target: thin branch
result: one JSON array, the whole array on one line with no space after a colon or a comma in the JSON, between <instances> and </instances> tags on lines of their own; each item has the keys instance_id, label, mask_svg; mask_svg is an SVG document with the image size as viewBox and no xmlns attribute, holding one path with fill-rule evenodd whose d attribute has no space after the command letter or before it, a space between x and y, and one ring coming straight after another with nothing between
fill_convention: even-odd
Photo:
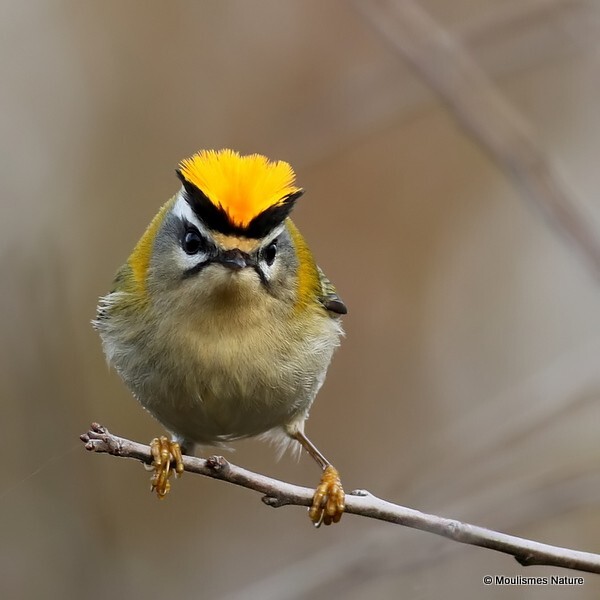
<instances>
[{"instance_id":1,"label":"thin branch","mask_svg":"<svg viewBox=\"0 0 600 600\"><path fill-rule=\"evenodd\" d=\"M458 542L488 548L511 555L523 566L538 565L555 566L600 574L600 555L553 546L509 535L450 519L428 514L382 500L363 490L358 490L346 495L346 513L380 520L436 534ZM207 459L184 456L185 471L210 477L263 493L263 502L273 508L288 505L311 506L314 490L281 481L252 472L230 463L222 457L213 456ZM153 464L150 447L112 434L103 426L93 422L91 430L80 436L87 450L127 458L136 459L148 465Z\"/></svg>"},{"instance_id":2,"label":"thin branch","mask_svg":"<svg viewBox=\"0 0 600 600\"><path fill-rule=\"evenodd\" d=\"M433 20L415 0L373 0L366 2L355 0L354 5L371 23L379 34L386 40L445 103L450 111L467 132L491 155L507 175L511 177L557 229L572 242L589 264L596 278L600 278L600 239L590 220L575 198L571 197L550 164L527 122L505 98L458 40Z\"/></svg>"}]
</instances>

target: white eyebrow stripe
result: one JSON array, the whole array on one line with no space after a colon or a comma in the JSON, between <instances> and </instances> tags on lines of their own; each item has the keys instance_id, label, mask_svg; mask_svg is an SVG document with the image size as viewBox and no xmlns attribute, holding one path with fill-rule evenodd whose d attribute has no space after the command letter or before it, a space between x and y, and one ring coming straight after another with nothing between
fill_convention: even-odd
<instances>
[{"instance_id":1,"label":"white eyebrow stripe","mask_svg":"<svg viewBox=\"0 0 600 600\"><path fill-rule=\"evenodd\" d=\"M172 210L174 215L194 225L203 236L214 244L218 245L211 233L198 218L185 198L184 194L185 192L183 186L177 195L177 199ZM279 225L264 238L261 240L260 247L264 248L277 237L282 234L285 228L285 221Z\"/></svg>"},{"instance_id":2,"label":"white eyebrow stripe","mask_svg":"<svg viewBox=\"0 0 600 600\"><path fill-rule=\"evenodd\" d=\"M203 236L214 243L214 239L210 232L201 222L195 214L191 207L184 197L184 187L178 192L176 201L172 210L172 214L173 214L181 219L190 223L196 227L201 234Z\"/></svg>"},{"instance_id":3,"label":"white eyebrow stripe","mask_svg":"<svg viewBox=\"0 0 600 600\"><path fill-rule=\"evenodd\" d=\"M285 228L285 223L282 223L279 225L261 241L260 247L263 248L265 247L272 241L282 233Z\"/></svg>"}]
</instances>

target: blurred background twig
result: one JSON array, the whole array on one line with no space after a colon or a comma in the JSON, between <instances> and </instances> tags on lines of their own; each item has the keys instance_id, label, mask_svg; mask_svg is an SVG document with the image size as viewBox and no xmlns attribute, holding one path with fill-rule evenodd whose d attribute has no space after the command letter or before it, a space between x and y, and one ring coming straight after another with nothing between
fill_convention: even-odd
<instances>
[{"instance_id":1,"label":"blurred background twig","mask_svg":"<svg viewBox=\"0 0 600 600\"><path fill-rule=\"evenodd\" d=\"M600 235L573 195L568 192L549 163L531 127L503 96L456 38L437 24L415 0L376 0L364 3L359 0L354 4L372 23L380 34L387 40L443 100L457 120L484 149L489 152L499 165L520 187L555 227L572 242L589 264L595 277L600 281Z\"/></svg>"}]
</instances>

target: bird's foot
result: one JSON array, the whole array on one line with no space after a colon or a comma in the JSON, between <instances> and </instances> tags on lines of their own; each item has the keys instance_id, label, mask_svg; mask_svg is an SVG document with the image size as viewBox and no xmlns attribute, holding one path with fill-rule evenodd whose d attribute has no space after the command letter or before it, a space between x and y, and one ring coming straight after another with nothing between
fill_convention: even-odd
<instances>
[{"instance_id":1,"label":"bird's foot","mask_svg":"<svg viewBox=\"0 0 600 600\"><path fill-rule=\"evenodd\" d=\"M338 472L333 466L329 465L324 470L320 483L315 492L312 505L309 509L309 517L317 529L322 524L328 525L336 523L340 520L345 508L345 495Z\"/></svg>"},{"instance_id":2,"label":"bird's foot","mask_svg":"<svg viewBox=\"0 0 600 600\"><path fill-rule=\"evenodd\" d=\"M152 468L154 472L151 478L151 491L156 491L158 497L163 499L169 491L171 486L169 479L174 471L177 478L184 472L183 460L180 445L176 442L170 440L163 435L162 437L153 439L150 444L153 458Z\"/></svg>"}]
</instances>

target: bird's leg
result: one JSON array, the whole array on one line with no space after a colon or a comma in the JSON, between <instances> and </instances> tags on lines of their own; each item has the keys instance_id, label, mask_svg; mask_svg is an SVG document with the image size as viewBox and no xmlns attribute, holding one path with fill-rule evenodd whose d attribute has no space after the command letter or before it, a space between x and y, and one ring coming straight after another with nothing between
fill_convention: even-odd
<instances>
[{"instance_id":1,"label":"bird's leg","mask_svg":"<svg viewBox=\"0 0 600 600\"><path fill-rule=\"evenodd\" d=\"M153 439L150 444L153 458L152 468L154 472L151 478L151 491L156 491L158 497L163 499L169 491L171 486L169 479L174 471L177 478L182 474L184 469L181 448L178 442L172 441L163 435L162 437ZM172 468L172 461L174 465Z\"/></svg>"},{"instance_id":2,"label":"bird's leg","mask_svg":"<svg viewBox=\"0 0 600 600\"><path fill-rule=\"evenodd\" d=\"M296 432L291 436L299 442L308 453L322 468L323 474L313 497L313 502L309 510L309 517L315 526L319 528L321 524L329 525L340 520L345 508L345 495L338 472L309 439L301 432Z\"/></svg>"}]
</instances>

